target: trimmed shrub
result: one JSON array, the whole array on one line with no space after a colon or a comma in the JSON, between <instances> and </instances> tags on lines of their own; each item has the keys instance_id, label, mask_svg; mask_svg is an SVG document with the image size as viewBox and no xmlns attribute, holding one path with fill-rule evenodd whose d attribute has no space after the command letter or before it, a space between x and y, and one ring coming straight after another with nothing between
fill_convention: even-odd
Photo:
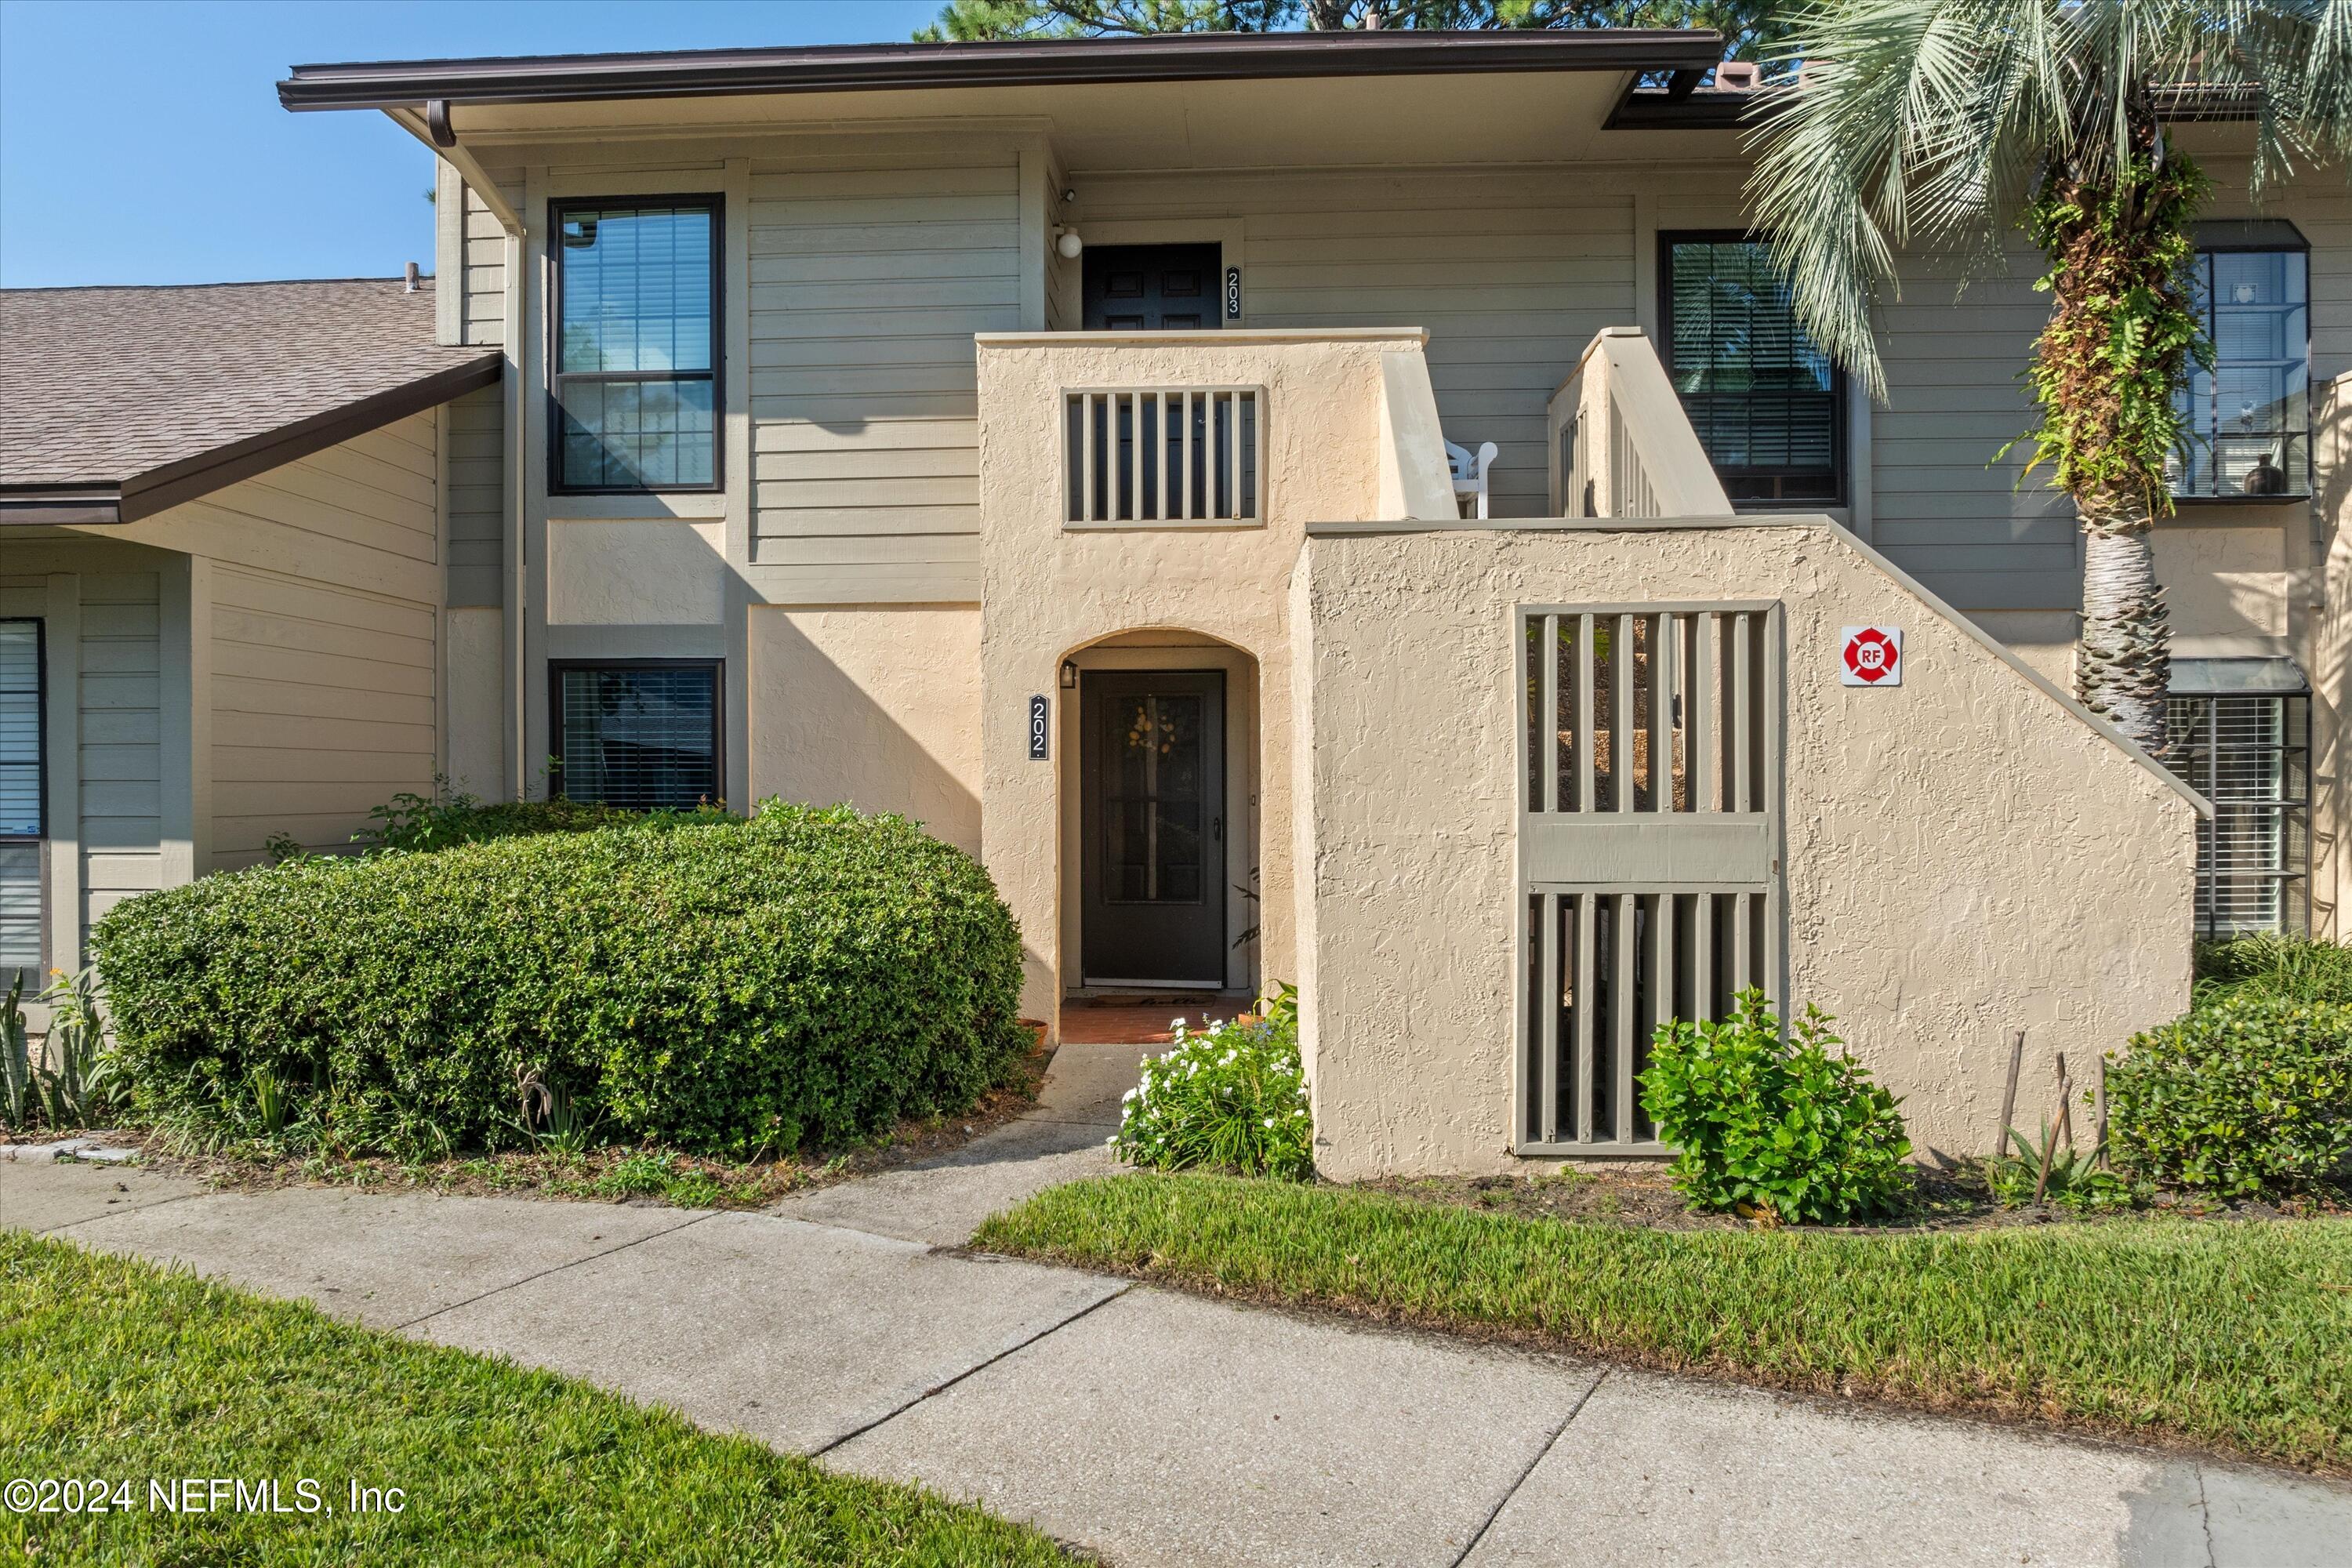
<instances>
[{"instance_id":1,"label":"trimmed shrub","mask_svg":"<svg viewBox=\"0 0 2352 1568\"><path fill-rule=\"evenodd\" d=\"M2258 933L2197 946L2194 1003L2200 1006L2233 997L2268 996L2291 1001L2352 1005L2352 946L2294 935Z\"/></svg>"},{"instance_id":2,"label":"trimmed shrub","mask_svg":"<svg viewBox=\"0 0 2352 1568\"><path fill-rule=\"evenodd\" d=\"M405 792L369 812L374 825L356 834L353 840L371 849L436 850L498 839L636 825L681 826L737 820L720 807L706 805L685 810L640 811L555 796L547 799L485 802L471 795L437 789L432 797Z\"/></svg>"},{"instance_id":3,"label":"trimmed shrub","mask_svg":"<svg viewBox=\"0 0 2352 1568\"><path fill-rule=\"evenodd\" d=\"M1177 1019L1171 1050L1145 1061L1139 1085L1127 1095L1120 1128L1109 1142L1120 1157L1137 1165L1164 1171L1201 1168L1304 1181L1312 1177L1312 1124L1298 1046L1297 989L1285 985L1256 1017L1212 1024L1202 1032L1192 1033Z\"/></svg>"},{"instance_id":4,"label":"trimmed shrub","mask_svg":"<svg viewBox=\"0 0 2352 1568\"><path fill-rule=\"evenodd\" d=\"M1713 1022L1670 1021L1657 1029L1643 1079L1642 1102L1662 1139L1678 1147L1669 1171L1676 1188L1702 1209L1767 1209L1783 1221L1834 1223L1894 1209L1910 1187L1904 1163L1911 1148L1893 1096L1852 1058L1830 1050L1844 1043L1826 1027L1833 1020L1811 1006L1794 1026L1794 1048L1783 1047L1779 1022L1760 990L1741 991L1731 1017Z\"/></svg>"},{"instance_id":5,"label":"trimmed shrub","mask_svg":"<svg viewBox=\"0 0 2352 1568\"><path fill-rule=\"evenodd\" d=\"M142 1112L166 1123L238 1121L260 1071L332 1145L399 1152L517 1142L551 1104L601 1135L730 1154L867 1138L905 1116L960 1110L1004 1077L1028 1041L1016 1017L1022 955L1015 924L979 864L903 818L766 803L751 819L694 825L670 821L489 840L436 852L306 858L204 879L117 905L92 932L123 1060Z\"/></svg>"},{"instance_id":6,"label":"trimmed shrub","mask_svg":"<svg viewBox=\"0 0 2352 1568\"><path fill-rule=\"evenodd\" d=\"M2219 1001L2133 1038L2126 1055L2107 1068L2110 1152L2115 1161L2149 1179L2236 1198L2339 1184L2352 1175L2352 1005L2254 995Z\"/></svg>"}]
</instances>

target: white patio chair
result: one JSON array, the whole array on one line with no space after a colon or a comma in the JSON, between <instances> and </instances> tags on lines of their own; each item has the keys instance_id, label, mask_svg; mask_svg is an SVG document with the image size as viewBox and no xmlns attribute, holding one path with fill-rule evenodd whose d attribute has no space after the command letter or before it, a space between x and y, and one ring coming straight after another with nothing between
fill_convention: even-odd
<instances>
[{"instance_id":1,"label":"white patio chair","mask_svg":"<svg viewBox=\"0 0 2352 1568\"><path fill-rule=\"evenodd\" d=\"M1469 449L1447 440L1444 445L1452 474L1453 489L1458 501L1464 498L1475 498L1474 518L1485 521L1489 515L1489 468L1498 454L1498 447L1493 442L1483 443L1474 453Z\"/></svg>"}]
</instances>

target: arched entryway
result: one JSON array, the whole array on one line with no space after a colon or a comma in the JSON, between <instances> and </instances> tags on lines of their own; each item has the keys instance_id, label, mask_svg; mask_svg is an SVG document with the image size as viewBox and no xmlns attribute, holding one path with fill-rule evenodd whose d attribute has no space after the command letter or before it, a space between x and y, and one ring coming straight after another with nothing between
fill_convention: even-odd
<instances>
[{"instance_id":1,"label":"arched entryway","mask_svg":"<svg viewBox=\"0 0 2352 1568\"><path fill-rule=\"evenodd\" d=\"M1208 635L1179 628L1142 628L1102 638L1065 655L1060 710L1061 971L1065 996L1108 1003L1140 995L1214 1002L1248 995L1260 981L1259 664L1247 651Z\"/></svg>"}]
</instances>

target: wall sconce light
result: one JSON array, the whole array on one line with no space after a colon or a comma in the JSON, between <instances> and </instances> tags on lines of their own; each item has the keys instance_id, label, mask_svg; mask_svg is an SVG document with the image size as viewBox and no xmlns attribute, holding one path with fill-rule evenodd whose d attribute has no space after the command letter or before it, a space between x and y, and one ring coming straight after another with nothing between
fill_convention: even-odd
<instances>
[{"instance_id":1,"label":"wall sconce light","mask_svg":"<svg viewBox=\"0 0 2352 1568\"><path fill-rule=\"evenodd\" d=\"M1060 689L1066 690L1075 690L1078 683L1078 669L1074 660L1065 659L1060 666Z\"/></svg>"},{"instance_id":2,"label":"wall sconce light","mask_svg":"<svg viewBox=\"0 0 2352 1568\"><path fill-rule=\"evenodd\" d=\"M1060 229L1055 241L1055 249L1065 259L1076 259L1083 253L1084 242L1076 229L1066 227Z\"/></svg>"}]
</instances>

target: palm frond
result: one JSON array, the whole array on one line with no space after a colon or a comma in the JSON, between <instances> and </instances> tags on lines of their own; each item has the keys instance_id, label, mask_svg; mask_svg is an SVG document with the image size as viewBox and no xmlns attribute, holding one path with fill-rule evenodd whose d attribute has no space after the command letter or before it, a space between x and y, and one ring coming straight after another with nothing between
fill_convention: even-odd
<instances>
[{"instance_id":1,"label":"palm frond","mask_svg":"<svg viewBox=\"0 0 2352 1568\"><path fill-rule=\"evenodd\" d=\"M1748 192L1805 327L1875 397L1885 393L1870 321L1875 301L1895 284L1896 254L1917 246L1958 253L1971 272L2000 258L2003 237L2036 175L2056 165L2090 180L2128 160L2133 128L2163 91L2184 89L2192 103L2220 92L2243 100L2254 121L2254 195L2314 162L2352 162L2352 0L1817 0L1794 15L1783 65L1802 67L1758 97L1749 140L1757 159Z\"/></svg>"}]
</instances>

